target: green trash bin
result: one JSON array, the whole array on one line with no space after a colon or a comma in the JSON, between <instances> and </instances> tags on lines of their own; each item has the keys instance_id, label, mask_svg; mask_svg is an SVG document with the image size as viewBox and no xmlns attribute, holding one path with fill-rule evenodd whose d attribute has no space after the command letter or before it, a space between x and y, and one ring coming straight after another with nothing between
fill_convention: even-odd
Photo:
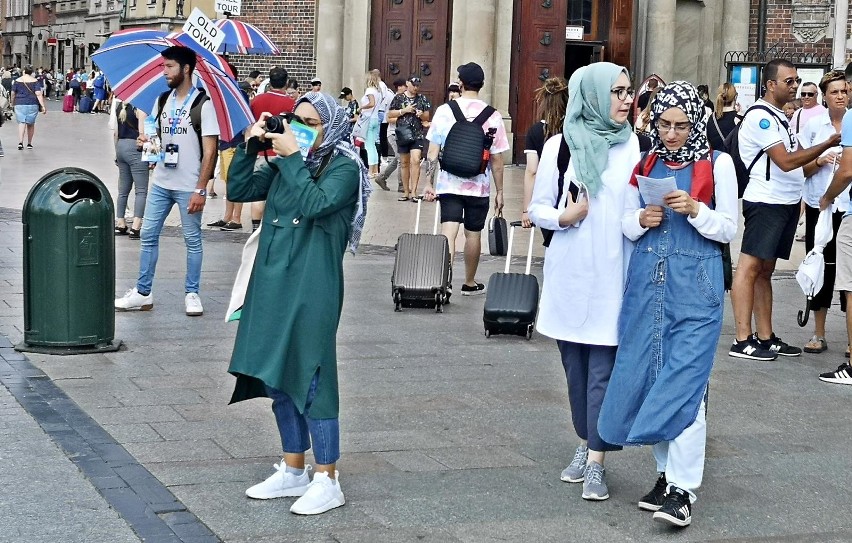
<instances>
[{"instance_id":1,"label":"green trash bin","mask_svg":"<svg viewBox=\"0 0 852 543\"><path fill-rule=\"evenodd\" d=\"M119 350L121 341L115 341L114 295L115 291L115 254L113 224L114 208L109 192L99 179L86 170L70 167L55 170L42 177L31 189L25 201L22 214L24 245L23 279L24 291L24 341L16 346L16 350L56 354L79 354Z\"/></svg>"}]
</instances>

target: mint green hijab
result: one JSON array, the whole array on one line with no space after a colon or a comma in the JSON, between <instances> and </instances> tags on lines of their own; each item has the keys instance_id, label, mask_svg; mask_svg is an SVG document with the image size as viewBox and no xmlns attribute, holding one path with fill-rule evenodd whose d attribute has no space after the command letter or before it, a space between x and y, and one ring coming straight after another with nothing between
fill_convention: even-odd
<instances>
[{"instance_id":1,"label":"mint green hijab","mask_svg":"<svg viewBox=\"0 0 852 543\"><path fill-rule=\"evenodd\" d=\"M622 73L629 75L625 67L606 62L591 64L573 74L569 82L569 100L563 127L563 134L570 150L575 172L579 180L587 186L591 196L596 196L602 187L601 175L607 165L609 148L616 144L627 141L632 133L629 123L619 124L610 118L611 100L611 87Z\"/></svg>"}]
</instances>

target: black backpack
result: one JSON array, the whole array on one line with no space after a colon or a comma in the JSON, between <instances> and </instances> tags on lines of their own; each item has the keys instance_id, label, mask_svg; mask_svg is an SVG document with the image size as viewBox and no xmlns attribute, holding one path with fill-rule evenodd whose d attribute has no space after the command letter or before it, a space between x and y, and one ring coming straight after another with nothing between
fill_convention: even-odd
<instances>
[{"instance_id":1,"label":"black backpack","mask_svg":"<svg viewBox=\"0 0 852 543\"><path fill-rule=\"evenodd\" d=\"M557 159L557 168L558 172L557 187L558 187L555 207L557 207L563 195L564 183L564 177L570 161L570 150L564 137L560 138L560 146ZM544 239L543 246L548 247L554 234L553 230L541 228L543 239Z\"/></svg>"},{"instance_id":2,"label":"black backpack","mask_svg":"<svg viewBox=\"0 0 852 543\"><path fill-rule=\"evenodd\" d=\"M757 162L764 154L766 150L761 149L747 167L741 157L739 149L739 131L748 113L754 110L764 110L770 113L777 123L782 126L789 132L789 125L786 120L781 119L768 107L758 104L749 107L743 115L743 119L730 133L724 140L724 149L719 149L730 155L734 163L738 185L738 192L739 198L742 198L748 184L751 171ZM766 165L766 180L770 180L770 159L767 158Z\"/></svg>"},{"instance_id":3,"label":"black backpack","mask_svg":"<svg viewBox=\"0 0 852 543\"><path fill-rule=\"evenodd\" d=\"M202 141L201 110L204 103L210 99L203 89L196 89L197 93L190 107L190 121L198 139L201 156L203 157L204 151ZM161 132L160 117L167 100L172 91L170 90L161 94L158 100L158 106L157 118L158 128Z\"/></svg>"},{"instance_id":4,"label":"black backpack","mask_svg":"<svg viewBox=\"0 0 852 543\"><path fill-rule=\"evenodd\" d=\"M496 129L490 128L487 135L483 130L483 125L496 110L490 105L486 106L478 116L472 121L467 120L455 100L450 100L448 104L454 115L456 122L450 129L440 153L439 158L441 169L453 175L463 178L472 178L484 172L487 165L488 155L483 152L491 147Z\"/></svg>"}]
</instances>

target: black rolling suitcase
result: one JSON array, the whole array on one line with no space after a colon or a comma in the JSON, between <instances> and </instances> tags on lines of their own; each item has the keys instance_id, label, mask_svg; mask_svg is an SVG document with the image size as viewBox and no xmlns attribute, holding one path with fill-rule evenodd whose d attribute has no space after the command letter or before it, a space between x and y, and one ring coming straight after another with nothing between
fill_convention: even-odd
<instances>
[{"instance_id":1,"label":"black rolling suitcase","mask_svg":"<svg viewBox=\"0 0 852 543\"><path fill-rule=\"evenodd\" d=\"M503 273L493 273L489 279L483 315L483 319L486 337L497 334L508 334L525 336L528 340L532 337L539 299L539 286L537 278L530 274L532 252L535 228L530 228L530 236L525 273L509 273L514 227L521 226L520 221L511 222L507 247L506 265Z\"/></svg>"},{"instance_id":2,"label":"black rolling suitcase","mask_svg":"<svg viewBox=\"0 0 852 543\"><path fill-rule=\"evenodd\" d=\"M433 234L418 234L422 199L418 199L414 234L406 233L399 236L396 248L396 256L392 278L392 296L396 311L401 311L401 307L422 307L435 308L437 312L443 312L443 306L449 299L448 289L451 279L451 271L449 245L446 236L437 233L440 207L436 206L436 215Z\"/></svg>"}]
</instances>

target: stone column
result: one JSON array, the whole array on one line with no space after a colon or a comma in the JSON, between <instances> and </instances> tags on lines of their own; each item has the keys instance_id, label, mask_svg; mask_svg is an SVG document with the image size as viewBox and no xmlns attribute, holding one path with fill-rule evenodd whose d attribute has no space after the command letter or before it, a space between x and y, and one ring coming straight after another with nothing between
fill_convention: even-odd
<instances>
[{"instance_id":1,"label":"stone column","mask_svg":"<svg viewBox=\"0 0 852 543\"><path fill-rule=\"evenodd\" d=\"M320 0L317 5L316 44L315 48L317 76L323 81L323 87L326 92L335 96L337 91L341 88L344 44L344 26L345 22L344 11L345 0Z\"/></svg>"},{"instance_id":2,"label":"stone column","mask_svg":"<svg viewBox=\"0 0 852 543\"><path fill-rule=\"evenodd\" d=\"M724 0L722 22L722 46L721 50L722 58L722 63L720 77L720 81L727 81L727 69L724 64L724 55L729 51L747 51L749 46L748 42L749 24L750 0Z\"/></svg>"},{"instance_id":3,"label":"stone column","mask_svg":"<svg viewBox=\"0 0 852 543\"><path fill-rule=\"evenodd\" d=\"M846 62L847 40L847 35L846 31L848 23L849 4L848 0L835 0L835 23L832 54L833 56L833 67L845 68Z\"/></svg>"},{"instance_id":4,"label":"stone column","mask_svg":"<svg viewBox=\"0 0 852 543\"><path fill-rule=\"evenodd\" d=\"M497 7L498 0L478 0L467 2L453 2L453 29L449 70L451 79L455 77L457 67L463 63L475 62L481 65L486 75L486 83L480 95L483 100L490 103L493 96L497 75L495 71L495 31ZM508 37L511 41L511 20L509 24ZM508 65L504 72L508 75Z\"/></svg>"},{"instance_id":5,"label":"stone column","mask_svg":"<svg viewBox=\"0 0 852 543\"><path fill-rule=\"evenodd\" d=\"M677 0L649 0L648 5L646 31L647 40L645 46L645 73L638 76L636 80L640 81L652 73L656 73L666 81L672 80L674 70L674 50L676 26L676 14Z\"/></svg>"}]
</instances>

